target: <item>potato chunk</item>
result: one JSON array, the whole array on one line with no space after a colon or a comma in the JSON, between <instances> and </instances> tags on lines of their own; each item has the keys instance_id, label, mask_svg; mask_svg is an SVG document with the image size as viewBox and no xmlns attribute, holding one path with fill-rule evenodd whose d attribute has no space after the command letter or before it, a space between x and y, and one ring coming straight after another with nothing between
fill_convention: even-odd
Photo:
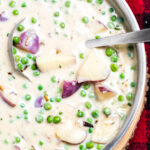
<instances>
[{"instance_id":1,"label":"potato chunk","mask_svg":"<svg viewBox=\"0 0 150 150\"><path fill-rule=\"evenodd\" d=\"M120 126L119 117L111 118L113 117L107 118L103 116L103 117L101 116L98 121L98 122L95 127L92 134L91 139L92 142L100 143L102 144L106 144L110 142L116 135L118 132L120 128Z\"/></svg>"},{"instance_id":2,"label":"potato chunk","mask_svg":"<svg viewBox=\"0 0 150 150\"><path fill-rule=\"evenodd\" d=\"M87 81L102 81L106 79L107 79L107 78L110 73L110 69L107 63L103 57L104 56L99 55L93 50L91 50L90 54L86 57L83 63L79 69L77 73L77 80L79 83Z\"/></svg>"},{"instance_id":3,"label":"potato chunk","mask_svg":"<svg viewBox=\"0 0 150 150\"><path fill-rule=\"evenodd\" d=\"M42 55L38 57L37 56L36 63L37 66L41 72L46 72L50 71L54 69L57 69L61 67L61 68L75 63L76 61L75 57L71 55L63 54L54 54L50 55Z\"/></svg>"},{"instance_id":4,"label":"potato chunk","mask_svg":"<svg viewBox=\"0 0 150 150\"><path fill-rule=\"evenodd\" d=\"M83 128L76 125L75 122L71 121L73 120L68 120L68 121L59 126L56 131L56 136L62 140L63 141L70 144L74 144L74 145L82 143L86 138L87 137L87 133L86 132L84 128L83 130Z\"/></svg>"}]
</instances>

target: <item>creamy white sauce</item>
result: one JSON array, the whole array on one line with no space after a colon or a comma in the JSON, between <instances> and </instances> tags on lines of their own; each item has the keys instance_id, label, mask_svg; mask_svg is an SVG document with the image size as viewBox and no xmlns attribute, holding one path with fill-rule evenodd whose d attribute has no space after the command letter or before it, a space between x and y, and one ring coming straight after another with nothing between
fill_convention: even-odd
<instances>
[{"instance_id":1,"label":"creamy white sauce","mask_svg":"<svg viewBox=\"0 0 150 150\"><path fill-rule=\"evenodd\" d=\"M86 142L92 141L92 133L89 133L87 127L83 127L83 121L86 121L88 117L92 118L91 113L94 110L99 110L99 118L94 119L93 124L96 128L95 120L101 120L106 124L111 124L111 121L117 119L119 126L112 128L116 131L112 132L117 134L125 120L124 118L128 115L132 101L126 100L126 95L130 92L135 93L135 87L131 87L131 83L136 81L136 70L132 70L136 64L136 60L135 47L133 52L128 50L128 45L117 45L112 47L117 50L118 62L116 63L119 67L118 71L109 73L109 76L102 84L111 88L117 93L116 96L104 101L99 101L96 96L91 97L94 93L94 85L90 82L90 89L84 90L82 85L79 90L71 96L65 99L61 99L59 103L55 101L56 96L61 96L60 89L63 81L71 81L76 80L76 74L85 59L91 51L95 51L98 55L102 56L109 65L113 64L110 57L106 56L105 51L107 47L102 50L98 49L88 49L85 45L85 41L93 38L97 35L102 37L109 36L126 32L124 25L116 21L112 23L119 26L119 30L111 29L107 27L108 23L111 22L110 17L115 15L119 18L119 14L109 12L110 5L104 0L102 4L97 4L95 0L93 0L93 3L89 3L85 0L70 0L70 7L65 7L65 0L56 0L56 4L49 0L30 0L26 1L27 7L20 7L25 0L15 0L16 4L13 8L9 6L10 0L0 0L0 13L5 12L8 16L8 20L4 22L0 22L0 86L4 88L4 91L0 90L10 101L16 104L16 107L11 107L5 103L1 98L0 101L0 149L5 150L10 150L15 149L14 146L18 146L22 150L30 150L34 148L37 150L78 150L80 145L84 145L86 148ZM37 33L41 41L45 44L40 46L40 51L34 56L38 57L44 54L49 55L55 54L57 50L61 50L62 53L75 56L76 62L65 67L54 69L44 73L41 72L38 77L33 76L33 70L31 70L31 66L35 61L29 60L29 66L25 73L31 78L32 82L30 82L18 74L13 70L8 53L8 39L7 34L10 33L14 26L25 17L26 19L22 24L25 28L24 32L32 28ZM56 135L56 130L63 124L69 124L70 121L86 132L87 136L82 142L76 145L68 144L64 142L58 137ZM53 98L55 102L50 102L52 109L47 111L42 107L37 109L34 105L36 98L44 95L45 91L46 91L48 99ZM48 115L61 116L62 121L57 124L46 122ZM102 22L107 28L107 30L102 32L97 30L98 28L97 21ZM96 132L96 142L93 149L97 147L97 142L105 146L107 143L101 143L101 135ZM111 108L111 115L107 118L103 113L103 107L107 107ZM44 120L40 125L34 120L37 115L43 116ZM16 48L18 53L14 55L27 56L28 52ZM78 110L84 111L84 117L80 118L76 116ZM86 25L81 21L84 16L89 17L89 21ZM92 108L88 110L85 106L85 102L89 101L92 105ZM19 15L15 16L11 12L16 9L19 10ZM106 132L103 137L105 141L111 142L110 141ZM31 94L31 100L27 101L25 99L26 94ZM123 95L124 99L123 101L118 101L118 95ZM60 27L60 22L65 22L65 30ZM82 89L86 92L86 96L82 97L80 93ZM37 23L31 23L31 18L33 17L37 19ZM54 12L59 11L59 17L54 17ZM124 73L125 77L124 79L120 79L120 73ZM56 78L56 82L52 83L51 79L54 75ZM20 36L21 32L16 31L13 35ZM37 90L39 85L44 86L41 91ZM82 59L79 57L80 53L84 53L84 58ZM21 141L17 143L16 141L16 137L20 137ZM24 115L24 110L28 110L28 114ZM107 125L103 128L103 131L107 130ZM8 75L8 71L12 73L12 75ZM63 114L59 115L59 112L63 112ZM116 135L111 135L112 139ZM43 145L38 144L42 141ZM20 106L24 104L23 108ZM29 117L26 119L23 117Z\"/></svg>"}]
</instances>

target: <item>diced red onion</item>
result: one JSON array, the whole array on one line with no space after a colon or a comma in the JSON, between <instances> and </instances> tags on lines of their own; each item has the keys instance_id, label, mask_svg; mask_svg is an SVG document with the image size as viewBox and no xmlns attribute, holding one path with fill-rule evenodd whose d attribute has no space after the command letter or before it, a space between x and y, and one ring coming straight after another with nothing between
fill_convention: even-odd
<instances>
[{"instance_id":1,"label":"diced red onion","mask_svg":"<svg viewBox=\"0 0 150 150\"><path fill-rule=\"evenodd\" d=\"M35 102L34 106L37 107L42 107L44 104L43 97L42 96L38 97L35 101Z\"/></svg>"},{"instance_id":2,"label":"diced red onion","mask_svg":"<svg viewBox=\"0 0 150 150\"><path fill-rule=\"evenodd\" d=\"M1 12L3 13L0 13L0 22L3 22L8 20L8 17L5 12Z\"/></svg>"},{"instance_id":3,"label":"diced red onion","mask_svg":"<svg viewBox=\"0 0 150 150\"><path fill-rule=\"evenodd\" d=\"M39 37L38 36L34 31L30 30L27 31L22 33L20 37L20 43L16 45L17 47L32 53L34 54L38 52L39 50L40 45L39 41Z\"/></svg>"},{"instance_id":4,"label":"diced red onion","mask_svg":"<svg viewBox=\"0 0 150 150\"><path fill-rule=\"evenodd\" d=\"M62 98L66 98L72 95L80 88L81 84L76 81L64 81L63 84L62 97Z\"/></svg>"}]
</instances>

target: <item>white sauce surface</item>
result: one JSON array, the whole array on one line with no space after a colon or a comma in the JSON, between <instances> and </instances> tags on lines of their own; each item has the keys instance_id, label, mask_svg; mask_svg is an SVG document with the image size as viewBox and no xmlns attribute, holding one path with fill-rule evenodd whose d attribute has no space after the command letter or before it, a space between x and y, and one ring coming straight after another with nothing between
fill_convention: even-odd
<instances>
[{"instance_id":1,"label":"white sauce surface","mask_svg":"<svg viewBox=\"0 0 150 150\"><path fill-rule=\"evenodd\" d=\"M120 45L112 46L117 50L118 62L116 63L119 67L117 72L111 72L109 76L102 84L109 87L117 93L116 96L104 101L99 101L95 95L92 99L90 95L94 95L94 85L90 83L90 88L85 91L82 85L79 90L71 96L65 99L61 99L61 102L50 102L52 109L47 111L42 107L37 109L34 105L36 98L44 95L45 90L49 99L51 98L55 99L57 96L61 96L60 88L63 81L71 81L76 80L76 74L84 60L88 55L90 51L94 51L105 59L109 66L113 63L110 58L105 53L107 46L104 50L96 49L88 49L85 45L85 41L94 38L97 34L102 37L109 36L126 32L124 25L115 20L114 24L119 26L119 30L111 29L107 27L108 22L113 22L109 19L113 15L119 16L119 14L109 12L110 5L104 0L102 4L97 4L95 0L93 0L93 3L89 3L85 0L70 0L71 3L69 8L65 7L65 0L56 0L56 3L52 3L51 0L18 0L20 1L15 0L16 4L13 8L9 6L10 0L0 0L0 13L5 11L8 16L8 20L4 22L0 22L0 86L4 88L4 91L1 91L10 101L16 104L16 107L11 107L5 103L1 98L0 101L0 150L11 150L18 146L22 150L31 150L35 148L37 150L78 150L80 145L86 145L86 142L91 141L92 133L89 133L87 127L83 127L83 121L86 121L88 117L92 118L91 113L94 110L99 110L99 118L94 119L93 125L96 127L95 121L100 120L106 124L110 121L117 120L119 125L115 128L113 134L117 134L125 120L123 117L128 115L132 101L126 100L126 95L130 92L135 93L135 87L131 87L132 82L136 82L136 70L133 70L136 63L136 55L134 51L128 51L128 45ZM41 72L39 77L33 76L33 72L30 68L26 70L27 75L31 78L32 82L30 82L18 74L13 70L8 53L8 40L7 33L10 33L14 26L24 17L27 19L23 23L25 30L34 29L41 41L45 44L40 46L40 51L34 56L39 56L44 54L48 55L55 54L57 50L61 50L62 53L75 56L76 58L76 63L68 65L67 67L55 69L44 73ZM67 144L56 136L56 130L63 124L69 124L69 120L74 124L78 124L79 127L86 131L87 137L83 142L76 145ZM60 116L62 121L57 124L52 123L48 124L46 120L49 115ZM103 32L98 32L97 27L97 19L109 29ZM102 111L105 106L111 108L111 115L107 118ZM35 121L35 117L40 114L45 120L40 124ZM18 50L16 55L27 56L27 52L16 48ZM101 145L105 146L106 143L101 143L101 133L95 132L97 133L96 137ZM84 111L84 117L80 118L76 116L78 110ZM85 106L85 102L89 101L92 105L92 108L88 110ZM89 21L86 25L82 21L83 16L89 17ZM26 93L31 95L31 100L26 102L25 98ZM11 12L16 9L19 10L19 15L15 16ZM118 95L124 95L124 101L118 101ZM65 29L60 28L59 23L65 22ZM80 93L82 89L86 92L86 96L82 97ZM57 82L52 84L51 79L55 75ZM31 18L33 17L37 19L37 23L31 23ZM59 17L54 17L54 12L59 11ZM20 137L21 141L18 143L15 142L16 137ZM27 7L24 8L20 6L26 1ZM124 73L125 77L124 79L119 78L121 73ZM38 88L39 84L43 86L43 90L39 91ZM99 127L103 131L107 130L107 125L104 125L104 128ZM104 140L111 142L107 138L107 133L105 133ZM80 53L84 54L83 60L79 57ZM22 34L16 30L15 36ZM30 65L35 61L29 60L29 66ZM24 110L28 111L27 115L23 114ZM93 150L98 146L95 142ZM39 141L42 141L44 144L40 146ZM8 71L12 73L12 75L8 75ZM63 112L63 114L59 115L59 112ZM24 117L28 117L28 119L24 119ZM111 135L112 139L115 135ZM20 106L24 104L23 108Z\"/></svg>"}]
</instances>

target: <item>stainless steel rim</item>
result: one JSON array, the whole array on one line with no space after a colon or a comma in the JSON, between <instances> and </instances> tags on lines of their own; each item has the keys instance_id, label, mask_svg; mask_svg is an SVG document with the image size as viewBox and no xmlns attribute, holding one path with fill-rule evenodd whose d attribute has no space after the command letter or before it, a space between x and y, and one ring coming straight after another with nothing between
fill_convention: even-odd
<instances>
[{"instance_id":1,"label":"stainless steel rim","mask_svg":"<svg viewBox=\"0 0 150 150\"><path fill-rule=\"evenodd\" d=\"M138 70L138 77L137 82L138 80L137 86L136 93L133 105L131 109L130 113L127 118L121 130L118 134L114 140L105 147L105 150L112 150L116 145L122 138L125 134L129 128L136 114L141 102L145 91L146 79L146 61L145 48L143 43L139 43L141 44L137 44L137 56L138 62L137 60ZM139 30L139 26L130 8L126 2L125 0L113 0L113 3L112 0L107 0L117 9L118 7L127 20L127 22L131 30L132 31Z\"/></svg>"}]
</instances>

